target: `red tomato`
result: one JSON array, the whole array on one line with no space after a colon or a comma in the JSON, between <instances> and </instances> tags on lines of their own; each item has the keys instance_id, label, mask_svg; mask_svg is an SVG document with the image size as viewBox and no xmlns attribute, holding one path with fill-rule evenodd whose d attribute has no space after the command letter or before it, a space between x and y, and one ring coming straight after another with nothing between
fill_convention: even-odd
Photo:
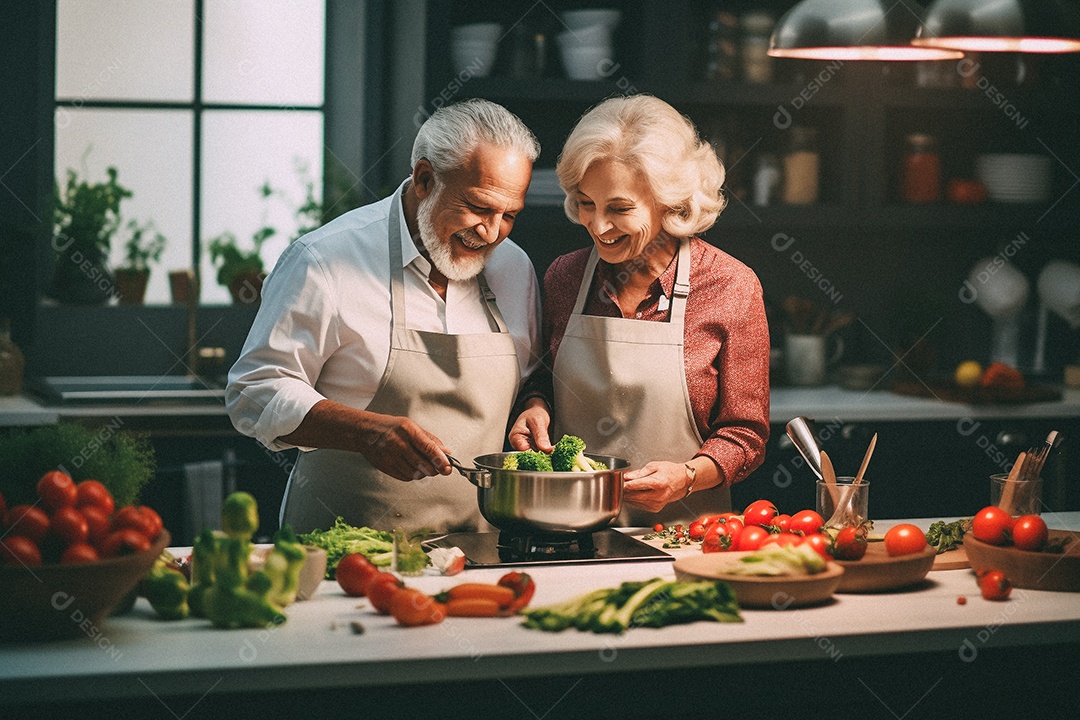
<instances>
[{"instance_id":1,"label":"red tomato","mask_svg":"<svg viewBox=\"0 0 1080 720\"><path fill-rule=\"evenodd\" d=\"M702 524L706 528L721 519L721 516L718 514L707 514L701 516L697 518L695 522Z\"/></svg>"},{"instance_id":2,"label":"red tomato","mask_svg":"<svg viewBox=\"0 0 1080 720\"><path fill-rule=\"evenodd\" d=\"M48 510L53 511L62 507L75 506L77 498L77 489L70 475L59 470L54 470L45 473L38 482L36 487L37 493L43 504Z\"/></svg>"},{"instance_id":3,"label":"red tomato","mask_svg":"<svg viewBox=\"0 0 1080 720\"><path fill-rule=\"evenodd\" d=\"M360 553L350 553L341 558L335 571L336 580L346 594L355 597L359 597L365 595L365 587L367 583L379 570L367 557Z\"/></svg>"},{"instance_id":4,"label":"red tomato","mask_svg":"<svg viewBox=\"0 0 1080 720\"><path fill-rule=\"evenodd\" d=\"M25 536L37 544L41 543L47 535L49 530L49 519L47 514L39 507L27 505L18 505L11 508L8 513L8 530L14 534Z\"/></svg>"},{"instance_id":5,"label":"red tomato","mask_svg":"<svg viewBox=\"0 0 1080 720\"><path fill-rule=\"evenodd\" d=\"M389 614L392 596L404 586L400 579L388 572L379 571L370 579L365 588L366 595L373 608L380 614Z\"/></svg>"},{"instance_id":6,"label":"red tomato","mask_svg":"<svg viewBox=\"0 0 1080 720\"><path fill-rule=\"evenodd\" d=\"M91 543L99 547L103 541L111 531L111 520L108 513L101 506L95 505L86 505L78 508L78 510L83 516L87 522L89 531L88 538Z\"/></svg>"},{"instance_id":7,"label":"red tomato","mask_svg":"<svg viewBox=\"0 0 1080 720\"><path fill-rule=\"evenodd\" d=\"M780 532L788 532L790 528L791 516L786 514L777 514L772 520L770 524L779 528Z\"/></svg>"},{"instance_id":8,"label":"red tomato","mask_svg":"<svg viewBox=\"0 0 1080 720\"><path fill-rule=\"evenodd\" d=\"M55 511L50 519L50 532L55 537L65 546L85 543L89 537L89 525L84 515L77 508L70 506L65 506Z\"/></svg>"},{"instance_id":9,"label":"red tomato","mask_svg":"<svg viewBox=\"0 0 1080 720\"><path fill-rule=\"evenodd\" d=\"M762 547L775 544L782 547L789 546L796 546L802 543L803 539L802 536L787 532L782 532L775 534L771 534L764 539L761 544Z\"/></svg>"},{"instance_id":10,"label":"red tomato","mask_svg":"<svg viewBox=\"0 0 1080 720\"><path fill-rule=\"evenodd\" d=\"M150 528L150 532L148 536L152 541L159 536L163 529L163 522L159 514L149 506L142 505L137 507L138 511L143 515L144 519Z\"/></svg>"},{"instance_id":11,"label":"red tomato","mask_svg":"<svg viewBox=\"0 0 1080 720\"><path fill-rule=\"evenodd\" d=\"M766 530L759 526L750 525L742 529L737 538L734 549L738 551L751 551L759 549L764 541L771 534Z\"/></svg>"},{"instance_id":12,"label":"red tomato","mask_svg":"<svg viewBox=\"0 0 1080 720\"><path fill-rule=\"evenodd\" d=\"M726 519L725 523L729 530L729 534L734 538L738 536L738 535L745 526L745 524L737 516L733 516Z\"/></svg>"},{"instance_id":13,"label":"red tomato","mask_svg":"<svg viewBox=\"0 0 1080 720\"><path fill-rule=\"evenodd\" d=\"M806 509L795 514L788 525L788 531L794 533L808 536L820 532L824 524L824 520L820 514L813 510Z\"/></svg>"},{"instance_id":14,"label":"red tomato","mask_svg":"<svg viewBox=\"0 0 1080 720\"><path fill-rule=\"evenodd\" d=\"M76 543L68 546L64 551L60 558L60 564L80 564L97 562L100 558L98 551L91 545L84 543Z\"/></svg>"},{"instance_id":15,"label":"red tomato","mask_svg":"<svg viewBox=\"0 0 1080 720\"><path fill-rule=\"evenodd\" d=\"M988 600L1006 600L1011 591L1011 584L1002 572L998 570L992 570L979 575L978 582L982 596Z\"/></svg>"},{"instance_id":16,"label":"red tomato","mask_svg":"<svg viewBox=\"0 0 1080 720\"><path fill-rule=\"evenodd\" d=\"M839 560L859 560L864 556L867 548L867 531L865 526L848 526L840 530L832 544L832 556Z\"/></svg>"},{"instance_id":17,"label":"red tomato","mask_svg":"<svg viewBox=\"0 0 1080 720\"><path fill-rule=\"evenodd\" d=\"M389 612L401 626L417 626L435 624L443 621L447 615L446 605L438 602L433 598L418 590L410 588L400 588L391 595Z\"/></svg>"},{"instance_id":18,"label":"red tomato","mask_svg":"<svg viewBox=\"0 0 1080 720\"><path fill-rule=\"evenodd\" d=\"M138 554L147 551L150 547L150 540L143 534L131 528L123 528L114 531L108 535L102 543L101 554L105 557L114 557L122 555Z\"/></svg>"},{"instance_id":19,"label":"red tomato","mask_svg":"<svg viewBox=\"0 0 1080 720\"><path fill-rule=\"evenodd\" d=\"M137 506L131 505L120 508L116 513L113 519L113 529L131 529L136 531L143 535L149 540L157 536L153 533L154 525L153 520Z\"/></svg>"},{"instance_id":20,"label":"red tomato","mask_svg":"<svg viewBox=\"0 0 1080 720\"><path fill-rule=\"evenodd\" d=\"M986 506L974 516L972 523L972 532L974 537L979 540L994 545L1004 545L1007 540L1007 533L1011 530L1014 520L1007 512L996 506Z\"/></svg>"},{"instance_id":21,"label":"red tomato","mask_svg":"<svg viewBox=\"0 0 1080 720\"><path fill-rule=\"evenodd\" d=\"M743 516L743 521L746 526L755 525L759 526L770 524L777 513L777 509L771 501L761 499L751 503L744 509Z\"/></svg>"},{"instance_id":22,"label":"red tomato","mask_svg":"<svg viewBox=\"0 0 1080 720\"><path fill-rule=\"evenodd\" d=\"M658 523L653 526L653 531L656 532L663 532L665 528L665 527L662 523Z\"/></svg>"},{"instance_id":23,"label":"red tomato","mask_svg":"<svg viewBox=\"0 0 1080 720\"><path fill-rule=\"evenodd\" d=\"M1025 515L1016 519L1012 527L1012 538L1014 546L1018 549L1028 551L1040 551L1048 539L1048 529L1044 520L1038 515Z\"/></svg>"},{"instance_id":24,"label":"red tomato","mask_svg":"<svg viewBox=\"0 0 1080 720\"><path fill-rule=\"evenodd\" d=\"M831 560L832 556L829 553L829 539L825 534L820 532L807 535L803 538L803 543L809 546L813 549L825 560Z\"/></svg>"},{"instance_id":25,"label":"red tomato","mask_svg":"<svg viewBox=\"0 0 1080 720\"><path fill-rule=\"evenodd\" d=\"M925 548L927 544L925 535L921 529L913 524L898 524L886 532L884 539L884 545L889 556L901 556L919 553Z\"/></svg>"},{"instance_id":26,"label":"red tomato","mask_svg":"<svg viewBox=\"0 0 1080 720\"><path fill-rule=\"evenodd\" d=\"M81 508L88 505L93 505L102 508L107 515L111 515L115 508L114 498L104 484L96 480L88 479L80 482L76 485L77 493L77 500L76 505Z\"/></svg>"},{"instance_id":27,"label":"red tomato","mask_svg":"<svg viewBox=\"0 0 1080 720\"><path fill-rule=\"evenodd\" d=\"M24 536L11 534L0 538L0 564L9 565L19 565L32 566L41 565L42 557L37 544L32 540Z\"/></svg>"},{"instance_id":28,"label":"red tomato","mask_svg":"<svg viewBox=\"0 0 1080 720\"><path fill-rule=\"evenodd\" d=\"M691 522L688 528L688 535L691 540L697 541L701 541L705 535L706 529L704 524L696 521L695 522Z\"/></svg>"},{"instance_id":29,"label":"red tomato","mask_svg":"<svg viewBox=\"0 0 1080 720\"><path fill-rule=\"evenodd\" d=\"M705 533L702 542L702 551L706 553L726 551L732 549L733 541L729 527L724 523L717 522L709 526Z\"/></svg>"}]
</instances>

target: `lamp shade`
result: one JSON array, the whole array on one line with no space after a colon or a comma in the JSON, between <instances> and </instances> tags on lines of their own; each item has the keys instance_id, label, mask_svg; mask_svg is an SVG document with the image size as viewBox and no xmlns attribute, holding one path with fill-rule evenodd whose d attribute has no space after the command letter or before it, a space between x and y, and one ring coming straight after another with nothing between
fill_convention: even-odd
<instances>
[{"instance_id":1,"label":"lamp shade","mask_svg":"<svg viewBox=\"0 0 1080 720\"><path fill-rule=\"evenodd\" d=\"M936 0L928 8L923 25L913 44L923 47L953 48L967 51L1047 53L1080 52L1080 12L1075 3L1064 0Z\"/></svg>"},{"instance_id":2,"label":"lamp shade","mask_svg":"<svg viewBox=\"0 0 1080 720\"><path fill-rule=\"evenodd\" d=\"M827 60L875 60L898 61L948 60L964 57L961 52L944 48L915 46L911 44L918 31L923 8L910 0L802 0L781 17L774 28L768 54L775 57Z\"/></svg>"}]
</instances>

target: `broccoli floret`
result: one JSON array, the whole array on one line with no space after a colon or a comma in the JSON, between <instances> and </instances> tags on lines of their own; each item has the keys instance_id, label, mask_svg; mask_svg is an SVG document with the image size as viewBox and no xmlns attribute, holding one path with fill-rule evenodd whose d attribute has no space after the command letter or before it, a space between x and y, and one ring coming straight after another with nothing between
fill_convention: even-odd
<instances>
[{"instance_id":1,"label":"broccoli floret","mask_svg":"<svg viewBox=\"0 0 1080 720\"><path fill-rule=\"evenodd\" d=\"M553 467L551 457L542 452L536 451L525 451L516 454L517 469L525 471L552 471Z\"/></svg>"},{"instance_id":2,"label":"broccoli floret","mask_svg":"<svg viewBox=\"0 0 1080 720\"><path fill-rule=\"evenodd\" d=\"M571 471L592 472L597 469L584 454L585 444L584 440L576 436L564 435L555 445L551 458L552 467L556 471Z\"/></svg>"},{"instance_id":3,"label":"broccoli floret","mask_svg":"<svg viewBox=\"0 0 1080 720\"><path fill-rule=\"evenodd\" d=\"M504 459L502 469L513 470L518 470L518 453L509 453Z\"/></svg>"}]
</instances>

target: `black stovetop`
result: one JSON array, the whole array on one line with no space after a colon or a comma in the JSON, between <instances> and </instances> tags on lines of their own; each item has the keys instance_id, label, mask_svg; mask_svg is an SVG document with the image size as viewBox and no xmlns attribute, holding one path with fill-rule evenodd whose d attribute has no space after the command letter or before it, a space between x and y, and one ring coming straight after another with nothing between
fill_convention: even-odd
<instances>
[{"instance_id":1,"label":"black stovetop","mask_svg":"<svg viewBox=\"0 0 1080 720\"><path fill-rule=\"evenodd\" d=\"M524 537L497 532L472 532L452 533L424 542L429 547L458 547L465 553L467 567L532 564L563 564L660 560L671 560L672 556L625 533L609 528L591 534L553 537Z\"/></svg>"}]
</instances>

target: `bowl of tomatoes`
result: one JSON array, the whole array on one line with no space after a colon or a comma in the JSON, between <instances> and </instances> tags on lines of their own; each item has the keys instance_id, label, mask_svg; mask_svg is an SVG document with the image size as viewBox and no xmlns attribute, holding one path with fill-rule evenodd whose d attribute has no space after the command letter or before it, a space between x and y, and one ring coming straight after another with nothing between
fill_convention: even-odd
<instances>
[{"instance_id":1,"label":"bowl of tomatoes","mask_svg":"<svg viewBox=\"0 0 1080 720\"><path fill-rule=\"evenodd\" d=\"M964 537L963 544L973 570L980 575L993 570L1001 571L1012 586L1023 589L1080 592L1080 541L1073 532L1048 528L1040 515L1012 516L996 506L988 506L974 516L971 529Z\"/></svg>"},{"instance_id":2,"label":"bowl of tomatoes","mask_svg":"<svg viewBox=\"0 0 1080 720\"><path fill-rule=\"evenodd\" d=\"M147 506L126 506L118 509L104 485L92 479L76 484L65 472L49 471L38 482L36 503L7 507L0 496L0 641L39 640L80 637L101 638L103 621L132 594L171 540L157 513Z\"/></svg>"},{"instance_id":3,"label":"bowl of tomatoes","mask_svg":"<svg viewBox=\"0 0 1080 720\"><path fill-rule=\"evenodd\" d=\"M864 543L862 552L857 553L858 557L837 558L837 563L844 568L845 572L836 591L840 593L885 592L912 587L923 581L931 570L937 553L935 548L927 544L924 532L912 524L900 524L889 529L882 542Z\"/></svg>"}]
</instances>

